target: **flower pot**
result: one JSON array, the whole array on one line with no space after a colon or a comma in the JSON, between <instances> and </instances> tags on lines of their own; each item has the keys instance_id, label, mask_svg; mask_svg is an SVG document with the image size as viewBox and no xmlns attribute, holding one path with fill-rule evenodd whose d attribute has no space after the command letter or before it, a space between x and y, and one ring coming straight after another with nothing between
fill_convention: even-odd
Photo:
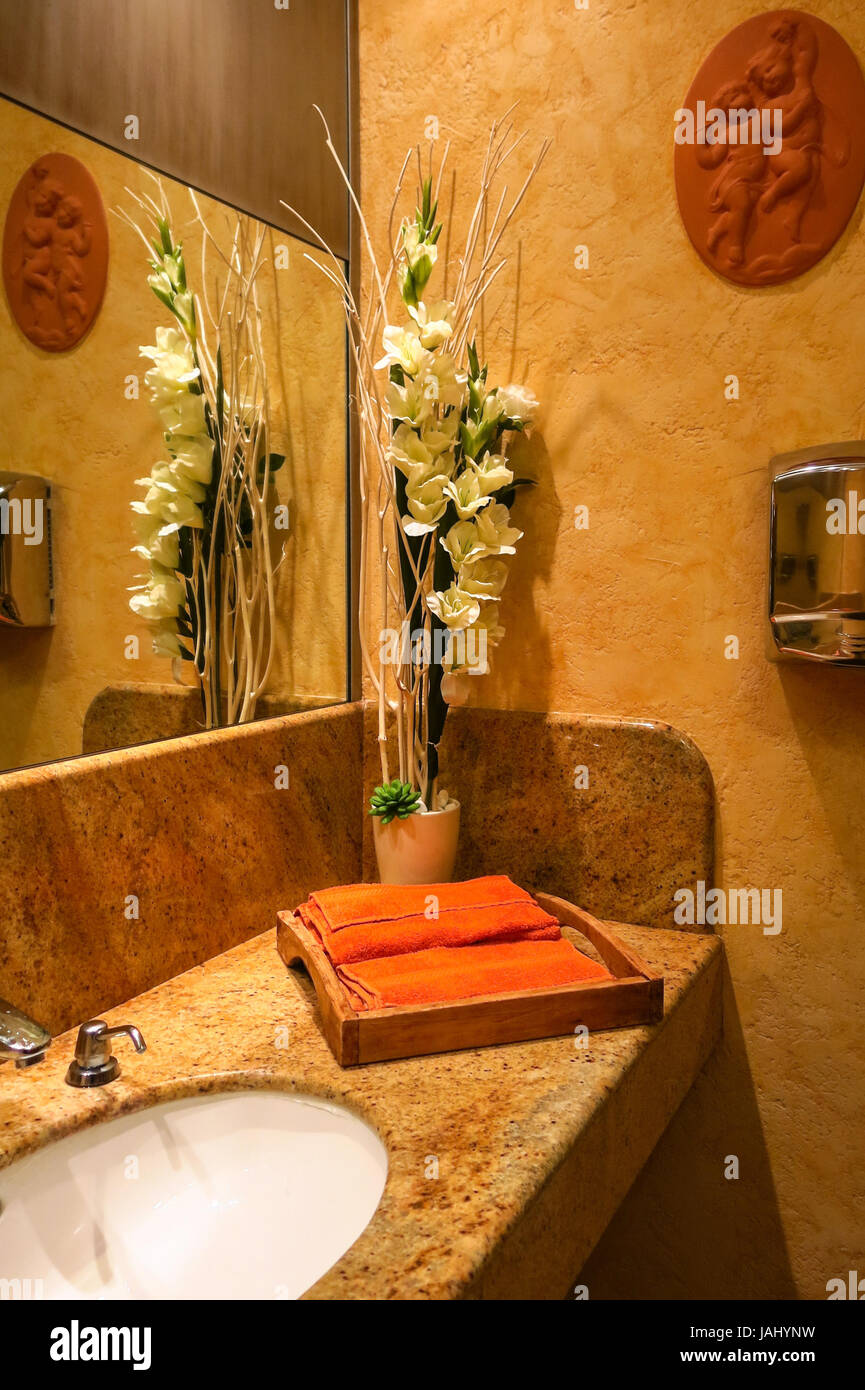
<instances>
[{"instance_id":1,"label":"flower pot","mask_svg":"<svg viewBox=\"0 0 865 1390\"><path fill-rule=\"evenodd\" d=\"M460 807L458 803L447 810L412 814L404 819L397 818L384 826L378 817L374 818L373 832L380 882L394 884L417 884L449 882L452 878L456 859L460 819Z\"/></svg>"}]
</instances>

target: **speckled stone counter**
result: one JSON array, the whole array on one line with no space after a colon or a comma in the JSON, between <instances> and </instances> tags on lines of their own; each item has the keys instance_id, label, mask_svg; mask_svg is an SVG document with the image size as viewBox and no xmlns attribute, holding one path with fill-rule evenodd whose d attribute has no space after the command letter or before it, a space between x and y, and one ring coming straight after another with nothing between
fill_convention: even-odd
<instances>
[{"instance_id":1,"label":"speckled stone counter","mask_svg":"<svg viewBox=\"0 0 865 1390\"><path fill-rule=\"evenodd\" d=\"M87 754L132 747L160 740L191 736L202 731L202 704L199 690L176 685L119 683L107 687L94 697L85 715L82 739L82 753ZM341 704L342 696L314 698L262 696L257 705L257 721Z\"/></svg>"},{"instance_id":2,"label":"speckled stone counter","mask_svg":"<svg viewBox=\"0 0 865 1390\"><path fill-rule=\"evenodd\" d=\"M361 1238L305 1296L324 1299L562 1298L707 1058L721 1029L720 942L710 935L621 927L621 936L666 976L666 1015L659 1025L595 1034L586 1050L569 1037L339 1070L319 1030L314 994L306 976L285 969L275 950L275 932L267 932L111 1011L111 1021L137 1023L149 1043L145 1055L124 1056L122 1077L101 1091L73 1091L63 1080L74 1042L74 1030L55 1041L44 1064L24 1073L0 1066L0 1165L79 1128L167 1099L217 1090L267 1087L325 1097L356 1112L376 1128L388 1148L390 1169L381 1205ZM281 1025L288 1025L288 1046L282 1046ZM272 1240L289 1240L290 1233L271 1232Z\"/></svg>"},{"instance_id":3,"label":"speckled stone counter","mask_svg":"<svg viewBox=\"0 0 865 1390\"><path fill-rule=\"evenodd\" d=\"M0 777L0 993L56 1033L265 931L280 907L299 903L312 889L358 877L361 835L360 714L358 706L344 706L17 771Z\"/></svg>"},{"instance_id":4,"label":"speckled stone counter","mask_svg":"<svg viewBox=\"0 0 865 1390\"><path fill-rule=\"evenodd\" d=\"M267 928L280 908L293 907L315 888L375 876L369 817L363 814L362 787L379 777L371 707L352 704L16 771L0 777L0 993L56 1032L210 958ZM558 893L601 917L671 928L674 890L712 879L714 801L711 775L699 750L683 734L653 722L467 709L451 711L442 750L442 771L463 805L457 877L505 871L524 886ZM588 786L574 786L576 768L587 770Z\"/></svg>"},{"instance_id":5,"label":"speckled stone counter","mask_svg":"<svg viewBox=\"0 0 865 1390\"><path fill-rule=\"evenodd\" d=\"M596 916L673 929L676 890L713 882L715 804L712 774L701 752L686 735L658 721L564 713L539 713L467 707L450 710L440 750L440 783L462 802L457 878L505 872L528 889L552 892L581 905ZM364 781L367 796L381 776L376 738L377 708L369 704L365 710ZM365 877L374 877L376 863L369 825L363 842Z\"/></svg>"}]
</instances>

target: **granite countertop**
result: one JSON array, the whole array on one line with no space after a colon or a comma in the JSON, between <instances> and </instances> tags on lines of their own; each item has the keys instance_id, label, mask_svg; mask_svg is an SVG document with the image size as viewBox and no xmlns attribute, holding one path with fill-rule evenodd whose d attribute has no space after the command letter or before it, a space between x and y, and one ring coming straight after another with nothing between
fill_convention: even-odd
<instances>
[{"instance_id":1,"label":"granite countertop","mask_svg":"<svg viewBox=\"0 0 865 1390\"><path fill-rule=\"evenodd\" d=\"M328 1299L563 1298L716 1042L721 1027L720 942L711 935L617 926L621 937L666 977L666 1013L661 1024L595 1034L584 1049L571 1036L340 1070L319 1031L314 995L307 977L286 969L276 952L275 931L256 937L109 1012L109 1021L137 1023L149 1044L145 1055L123 1054L121 1078L94 1091L73 1090L63 1082L77 1030L56 1038L45 1062L29 1071L0 1068L0 1166L74 1130L177 1096L232 1089L271 1088L323 1097L356 1112L376 1129L388 1149L390 1168L381 1205L361 1238L304 1297Z\"/></svg>"}]
</instances>

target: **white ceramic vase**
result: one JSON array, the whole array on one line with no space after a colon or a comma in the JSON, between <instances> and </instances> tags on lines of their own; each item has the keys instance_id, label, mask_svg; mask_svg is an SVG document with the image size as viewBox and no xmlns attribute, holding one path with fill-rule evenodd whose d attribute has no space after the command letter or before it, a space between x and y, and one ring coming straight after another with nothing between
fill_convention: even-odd
<instances>
[{"instance_id":1,"label":"white ceramic vase","mask_svg":"<svg viewBox=\"0 0 865 1390\"><path fill-rule=\"evenodd\" d=\"M373 821L373 832L380 882L390 884L413 884L442 883L451 881L456 860L460 820L460 806L458 802L446 810L413 814L403 819L396 818L385 826L377 816Z\"/></svg>"}]
</instances>

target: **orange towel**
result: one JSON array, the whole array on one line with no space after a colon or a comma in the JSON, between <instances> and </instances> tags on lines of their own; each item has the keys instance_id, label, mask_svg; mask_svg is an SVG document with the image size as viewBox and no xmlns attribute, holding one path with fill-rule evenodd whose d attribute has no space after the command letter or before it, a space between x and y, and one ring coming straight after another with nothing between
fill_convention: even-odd
<instances>
[{"instance_id":1,"label":"orange towel","mask_svg":"<svg viewBox=\"0 0 865 1390\"><path fill-rule=\"evenodd\" d=\"M349 966L340 966L337 972L361 1008L371 1009L414 1004L431 1004L511 991L545 988L593 979L613 978L605 968L579 952L566 939L555 941L529 941L476 945L452 949L439 947L414 953L384 957Z\"/></svg>"},{"instance_id":2,"label":"orange towel","mask_svg":"<svg viewBox=\"0 0 865 1390\"><path fill-rule=\"evenodd\" d=\"M554 941L562 936L557 920L538 906L530 894L512 883L506 876L489 876L464 882L415 886L364 884L330 888L316 892L296 911L302 922L317 933L332 963L337 966L387 956L425 951L437 947L465 947L483 942ZM427 916L431 903L437 904L437 916Z\"/></svg>"}]
</instances>

